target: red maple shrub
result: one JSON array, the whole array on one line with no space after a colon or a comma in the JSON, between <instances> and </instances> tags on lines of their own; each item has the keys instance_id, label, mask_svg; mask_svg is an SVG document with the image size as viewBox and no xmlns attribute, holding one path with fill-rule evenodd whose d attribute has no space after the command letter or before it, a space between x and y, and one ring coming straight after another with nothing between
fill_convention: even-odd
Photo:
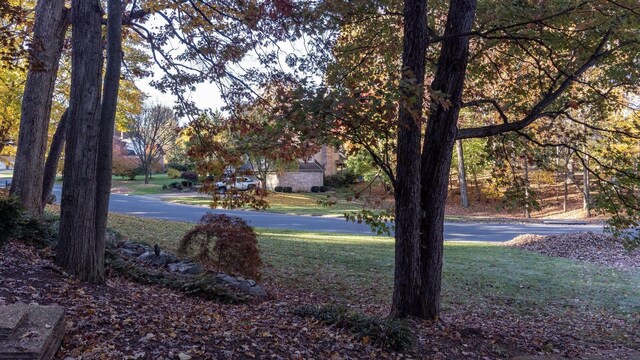
<instances>
[{"instance_id":1,"label":"red maple shrub","mask_svg":"<svg viewBox=\"0 0 640 360\"><path fill-rule=\"evenodd\" d=\"M127 178L130 180L135 180L135 178L139 173L139 165L136 163L135 158L127 155L127 151L126 144L122 141L114 137L113 142L112 172L114 176L119 176L123 178Z\"/></svg>"},{"instance_id":2,"label":"red maple shrub","mask_svg":"<svg viewBox=\"0 0 640 360\"><path fill-rule=\"evenodd\" d=\"M262 264L259 253L256 235L252 227L247 224L245 220L238 217L232 217L225 215L206 214L202 217L197 225L185 234L180 243L178 250L179 255L188 255L205 264L213 266L218 272L223 271L230 274L239 275L256 280L261 279L259 270Z\"/></svg>"}]
</instances>

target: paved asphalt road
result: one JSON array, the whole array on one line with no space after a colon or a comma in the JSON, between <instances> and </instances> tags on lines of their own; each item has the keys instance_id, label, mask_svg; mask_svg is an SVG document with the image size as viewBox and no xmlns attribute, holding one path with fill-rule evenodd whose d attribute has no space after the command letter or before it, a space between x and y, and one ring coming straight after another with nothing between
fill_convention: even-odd
<instances>
[{"instance_id":1,"label":"paved asphalt road","mask_svg":"<svg viewBox=\"0 0 640 360\"><path fill-rule=\"evenodd\" d=\"M187 222L196 222L207 212L239 216L248 221L254 227L342 233L363 234L371 234L369 227L365 225L346 221L341 218L335 218L278 214L253 211L233 210L214 210L203 207L169 203L149 197L111 194L109 211L136 216ZM489 241L498 242L507 241L521 234L529 233L536 234L553 234L585 231L602 232L602 226L596 225L562 225L540 224L501 224L479 223L445 223L445 239L449 241ZM56 186L54 190L56 197L60 199L60 187Z\"/></svg>"}]
</instances>

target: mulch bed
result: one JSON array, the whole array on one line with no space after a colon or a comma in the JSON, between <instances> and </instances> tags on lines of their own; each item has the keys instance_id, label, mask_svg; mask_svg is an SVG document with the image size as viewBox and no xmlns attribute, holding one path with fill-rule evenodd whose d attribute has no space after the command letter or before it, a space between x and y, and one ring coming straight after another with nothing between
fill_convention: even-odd
<instances>
[{"instance_id":1,"label":"mulch bed","mask_svg":"<svg viewBox=\"0 0 640 360\"><path fill-rule=\"evenodd\" d=\"M607 234L598 234L590 232L582 232L578 233L545 236L528 234L519 236L508 242L504 243L505 245L539 253L549 256L560 257L602 265L623 269L629 268L636 269L640 269L640 251L636 250L632 251L625 249L624 245L616 238Z\"/></svg>"},{"instance_id":2,"label":"mulch bed","mask_svg":"<svg viewBox=\"0 0 640 360\"><path fill-rule=\"evenodd\" d=\"M435 324L413 320L418 341L414 350L406 354L389 353L346 331L293 315L296 306L331 301L314 294L283 288L268 279L264 284L270 295L266 300L240 305L227 305L192 297L157 286L139 285L111 274L104 285L92 285L81 283L67 276L52 263L49 249L40 250L14 241L0 251L0 305L19 301L67 306L67 328L63 344L56 357L60 359L293 359L383 359L412 358L445 359L490 359L511 358L518 355L547 353L575 357L586 353L627 354L630 350L612 341L598 341L597 345L577 337L558 324L567 321L557 316L533 313L526 316L512 314L507 307L492 305L479 309L469 305L445 310L443 320ZM590 318L578 319L572 326L587 327L587 331L601 332L608 327L614 333L634 334L639 328L625 328L630 325L594 312ZM364 313L384 315L389 311L386 305L358 304L357 308Z\"/></svg>"}]
</instances>

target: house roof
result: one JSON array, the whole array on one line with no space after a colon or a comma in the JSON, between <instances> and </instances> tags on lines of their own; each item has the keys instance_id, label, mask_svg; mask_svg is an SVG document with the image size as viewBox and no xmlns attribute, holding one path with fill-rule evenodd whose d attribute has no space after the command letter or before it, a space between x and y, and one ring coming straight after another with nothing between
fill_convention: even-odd
<instances>
[{"instance_id":1,"label":"house roof","mask_svg":"<svg viewBox=\"0 0 640 360\"><path fill-rule=\"evenodd\" d=\"M314 161L315 162L300 162L299 165L297 172L323 172L323 168L318 163Z\"/></svg>"},{"instance_id":2,"label":"house roof","mask_svg":"<svg viewBox=\"0 0 640 360\"><path fill-rule=\"evenodd\" d=\"M307 162L299 161L298 164L298 168L294 170L295 169L285 170L288 172L323 172L324 170L322 166L316 161L311 162ZM242 166L234 170L241 172L248 172L253 171L252 166L248 163L244 163Z\"/></svg>"},{"instance_id":3,"label":"house roof","mask_svg":"<svg viewBox=\"0 0 640 360\"><path fill-rule=\"evenodd\" d=\"M245 162L244 164L237 169L237 171L253 171L253 166L252 168L251 164Z\"/></svg>"}]
</instances>

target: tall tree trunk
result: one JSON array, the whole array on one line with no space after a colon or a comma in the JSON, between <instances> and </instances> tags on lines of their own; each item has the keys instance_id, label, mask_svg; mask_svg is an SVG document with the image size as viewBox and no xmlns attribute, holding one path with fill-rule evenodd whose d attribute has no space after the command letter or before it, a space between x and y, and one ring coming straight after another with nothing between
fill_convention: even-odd
<instances>
[{"instance_id":1,"label":"tall tree trunk","mask_svg":"<svg viewBox=\"0 0 640 360\"><path fill-rule=\"evenodd\" d=\"M18 196L25 209L34 215L42 215L42 207L43 175L52 98L68 20L64 0L38 0L35 11L34 35L30 50L29 67L23 95L17 151L11 189L11 193Z\"/></svg>"},{"instance_id":2,"label":"tall tree trunk","mask_svg":"<svg viewBox=\"0 0 640 360\"><path fill-rule=\"evenodd\" d=\"M531 218L531 202L529 189L530 185L529 177L528 160L525 156L524 159L524 185L525 205L525 209L524 213L526 218Z\"/></svg>"},{"instance_id":3,"label":"tall tree trunk","mask_svg":"<svg viewBox=\"0 0 640 360\"><path fill-rule=\"evenodd\" d=\"M398 121L397 148L398 153L395 189L396 211L394 290L391 311L391 316L400 317L411 315L421 316L425 310L421 307L420 290L419 228L420 214L420 147L424 92L425 56L428 43L426 21L426 0L404 0L404 26L401 82L400 83L401 96Z\"/></svg>"},{"instance_id":4,"label":"tall tree trunk","mask_svg":"<svg viewBox=\"0 0 640 360\"><path fill-rule=\"evenodd\" d=\"M558 184L558 179L559 179L561 175L560 170L561 162L560 157L561 159L561 154L558 148L556 148L556 165L554 169L554 179L553 177L554 182L555 194L555 201L556 205L560 205L559 194L560 196L560 191L559 189L561 185Z\"/></svg>"},{"instance_id":5,"label":"tall tree trunk","mask_svg":"<svg viewBox=\"0 0 640 360\"><path fill-rule=\"evenodd\" d=\"M537 174L537 182L538 196L540 207L543 207L545 203L545 199L543 196L543 175L544 175L543 171L538 171Z\"/></svg>"},{"instance_id":6,"label":"tall tree trunk","mask_svg":"<svg viewBox=\"0 0 640 360\"><path fill-rule=\"evenodd\" d=\"M481 193L477 177L477 173L475 170L473 173L474 186L476 194L476 198L478 202L479 201L481 200Z\"/></svg>"},{"instance_id":7,"label":"tall tree trunk","mask_svg":"<svg viewBox=\"0 0 640 360\"><path fill-rule=\"evenodd\" d=\"M589 168L588 170L589 162L589 158L585 156L583 166L583 208L586 212L586 217L591 217L590 194L590 189ZM585 135L585 138L583 147L585 152L588 150L587 145L588 128L585 122L583 127Z\"/></svg>"},{"instance_id":8,"label":"tall tree trunk","mask_svg":"<svg viewBox=\"0 0 640 360\"><path fill-rule=\"evenodd\" d=\"M586 212L586 217L590 217L591 216L590 197L590 184L589 171L587 166L583 166L583 208ZM588 164L588 159L583 160L589 165Z\"/></svg>"},{"instance_id":9,"label":"tall tree trunk","mask_svg":"<svg viewBox=\"0 0 640 360\"><path fill-rule=\"evenodd\" d=\"M103 91L103 97L100 116L100 125L98 143L98 159L96 179L96 223L95 227L96 235L96 261L100 267L104 267L105 241L107 226L109 201L110 197L112 174L113 141L115 126L115 120L117 105L122 58L122 5L121 0L108 0L107 43L107 58Z\"/></svg>"},{"instance_id":10,"label":"tall tree trunk","mask_svg":"<svg viewBox=\"0 0 640 360\"><path fill-rule=\"evenodd\" d=\"M45 164L43 175L42 210L46 206L51 196L57 173L58 164L65 141L66 130L68 115L68 107L64 112L60 120L53 136L48 155Z\"/></svg>"},{"instance_id":11,"label":"tall tree trunk","mask_svg":"<svg viewBox=\"0 0 640 360\"><path fill-rule=\"evenodd\" d=\"M464 159L462 140L456 140L456 148L458 160L458 172L460 189L461 197L461 205L465 208L469 207L469 201L467 191L466 175Z\"/></svg>"},{"instance_id":12,"label":"tall tree trunk","mask_svg":"<svg viewBox=\"0 0 640 360\"><path fill-rule=\"evenodd\" d=\"M567 212L568 210L568 186L571 180L572 172L571 168L570 170L571 164L571 152L569 151L567 152L567 156L565 159L564 169L563 200L563 212Z\"/></svg>"},{"instance_id":13,"label":"tall tree trunk","mask_svg":"<svg viewBox=\"0 0 640 360\"><path fill-rule=\"evenodd\" d=\"M451 0L439 61L432 87L433 91L439 91L448 95L451 105L446 107L437 102L431 102L431 111L425 134L421 163L421 208L422 212L421 231L421 251L422 281L420 301L421 305L420 318L437 319L439 315L442 276L444 215L447 192L446 184L448 180L453 148L457 132L457 122L462 102L462 95L469 51L469 36L459 35L469 33L473 24L476 7L476 0Z\"/></svg>"},{"instance_id":14,"label":"tall tree trunk","mask_svg":"<svg viewBox=\"0 0 640 360\"><path fill-rule=\"evenodd\" d=\"M96 252L101 247L96 242L96 178L97 170L100 105L102 56L101 23L102 18L99 0L72 1L72 72L69 117L69 126L67 130L64 173L64 181L61 206L60 239L55 262L69 273L77 276L82 280L93 282L101 282L104 278L104 264L100 262L101 255Z\"/></svg>"}]
</instances>

